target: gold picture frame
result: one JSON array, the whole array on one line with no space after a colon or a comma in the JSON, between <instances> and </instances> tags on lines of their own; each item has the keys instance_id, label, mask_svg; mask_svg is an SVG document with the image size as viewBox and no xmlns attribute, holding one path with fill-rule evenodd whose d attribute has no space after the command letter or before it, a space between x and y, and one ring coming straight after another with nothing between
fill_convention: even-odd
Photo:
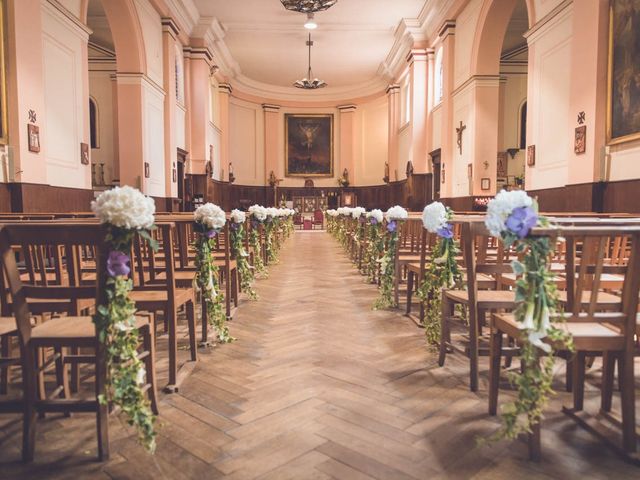
<instances>
[{"instance_id":1,"label":"gold picture frame","mask_svg":"<svg viewBox=\"0 0 640 480\"><path fill-rule=\"evenodd\" d=\"M285 177L334 177L334 114L285 114Z\"/></svg>"},{"instance_id":2,"label":"gold picture frame","mask_svg":"<svg viewBox=\"0 0 640 480\"><path fill-rule=\"evenodd\" d=\"M640 124L630 127L634 130L630 132L619 133L615 131L619 128L613 123L625 123L630 122L623 115L615 121L620 114L617 110L618 107L614 104L614 96L619 89L624 90L624 86L618 85L621 75L625 78L632 77L640 74L640 66L637 62L637 57L640 52L634 52L632 47L625 46L622 50L628 52L628 56L632 59L626 66L627 70L632 68L632 71L625 71L616 72L617 67L614 63L614 57L616 50L616 44L619 39L614 37L616 25L616 4L621 0L610 0L609 7L609 28L608 51L607 92L606 140L608 145L614 145L640 139ZM627 3L632 2L632 8L640 14L640 0L625 0ZM635 104L640 105L640 98L630 100ZM632 112L637 109L631 108Z\"/></svg>"},{"instance_id":3,"label":"gold picture frame","mask_svg":"<svg viewBox=\"0 0 640 480\"><path fill-rule=\"evenodd\" d=\"M5 18L6 4L5 0L0 0L0 144L4 145L8 145L8 123L7 104L6 71L5 40Z\"/></svg>"}]
</instances>

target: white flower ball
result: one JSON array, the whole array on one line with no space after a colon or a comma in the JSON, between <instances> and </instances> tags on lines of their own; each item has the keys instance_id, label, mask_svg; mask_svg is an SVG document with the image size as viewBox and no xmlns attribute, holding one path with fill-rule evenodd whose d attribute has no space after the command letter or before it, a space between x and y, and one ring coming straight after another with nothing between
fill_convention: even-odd
<instances>
[{"instance_id":1,"label":"white flower ball","mask_svg":"<svg viewBox=\"0 0 640 480\"><path fill-rule=\"evenodd\" d=\"M383 220L384 216L383 212L379 209L374 209L372 210L366 214L367 218L372 219L370 218L376 219L377 223L381 223Z\"/></svg>"},{"instance_id":2,"label":"white flower ball","mask_svg":"<svg viewBox=\"0 0 640 480\"><path fill-rule=\"evenodd\" d=\"M237 209L233 209L230 215L233 223L239 224L243 224L246 220L246 216L245 212Z\"/></svg>"},{"instance_id":3,"label":"white flower ball","mask_svg":"<svg viewBox=\"0 0 640 480\"><path fill-rule=\"evenodd\" d=\"M144 195L138 190L129 186L124 186L105 191L98 196L96 200L91 202L91 208L101 223L108 224L121 228L128 229L147 229L152 227L154 223L155 203L153 199Z\"/></svg>"},{"instance_id":4,"label":"white flower ball","mask_svg":"<svg viewBox=\"0 0 640 480\"><path fill-rule=\"evenodd\" d=\"M440 202L433 202L425 207L423 211L423 220L424 228L430 232L435 233L446 225L448 221L448 216L446 207Z\"/></svg>"},{"instance_id":5,"label":"white flower ball","mask_svg":"<svg viewBox=\"0 0 640 480\"><path fill-rule=\"evenodd\" d=\"M386 213L386 217L387 221L398 220L404 220L408 218L408 214L407 210L400 206L396 205L396 206L389 208Z\"/></svg>"},{"instance_id":6,"label":"white flower ball","mask_svg":"<svg viewBox=\"0 0 640 480\"><path fill-rule=\"evenodd\" d=\"M194 218L196 222L201 223L210 228L218 230L225 226L226 220L225 212L217 205L211 203L207 203L197 208L194 213Z\"/></svg>"},{"instance_id":7,"label":"white flower ball","mask_svg":"<svg viewBox=\"0 0 640 480\"><path fill-rule=\"evenodd\" d=\"M487 214L485 218L485 224L490 233L494 236L500 237L503 231L506 230L505 222L514 209L522 207L531 207L533 204L533 199L527 195L526 191L520 190L507 191L502 190L488 203L487 210Z\"/></svg>"},{"instance_id":8,"label":"white flower ball","mask_svg":"<svg viewBox=\"0 0 640 480\"><path fill-rule=\"evenodd\" d=\"M358 219L363 215L365 215L366 211L366 209L362 207L355 207L352 211L351 213L353 218Z\"/></svg>"},{"instance_id":9,"label":"white flower ball","mask_svg":"<svg viewBox=\"0 0 640 480\"><path fill-rule=\"evenodd\" d=\"M266 208L262 206L255 204L248 209L250 215L254 217L254 219L260 222L262 222L266 219L267 215Z\"/></svg>"}]
</instances>

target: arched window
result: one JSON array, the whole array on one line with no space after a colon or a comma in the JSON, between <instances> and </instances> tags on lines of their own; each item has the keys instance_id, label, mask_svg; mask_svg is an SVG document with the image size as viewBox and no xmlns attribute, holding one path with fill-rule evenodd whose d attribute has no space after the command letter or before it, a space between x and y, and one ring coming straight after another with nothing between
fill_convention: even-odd
<instances>
[{"instance_id":1,"label":"arched window","mask_svg":"<svg viewBox=\"0 0 640 480\"><path fill-rule=\"evenodd\" d=\"M519 148L522 149L526 149L527 147L526 141L527 123L527 103L525 100L520 109L520 120L519 125L520 123Z\"/></svg>"},{"instance_id":2,"label":"arched window","mask_svg":"<svg viewBox=\"0 0 640 480\"><path fill-rule=\"evenodd\" d=\"M434 90L434 104L438 104L442 100L443 94L443 50L440 46L436 55L435 63L435 67Z\"/></svg>"},{"instance_id":3,"label":"arched window","mask_svg":"<svg viewBox=\"0 0 640 480\"><path fill-rule=\"evenodd\" d=\"M90 146L93 150L99 148L98 139L98 112L97 105L94 99L90 97L89 102L90 138Z\"/></svg>"}]
</instances>

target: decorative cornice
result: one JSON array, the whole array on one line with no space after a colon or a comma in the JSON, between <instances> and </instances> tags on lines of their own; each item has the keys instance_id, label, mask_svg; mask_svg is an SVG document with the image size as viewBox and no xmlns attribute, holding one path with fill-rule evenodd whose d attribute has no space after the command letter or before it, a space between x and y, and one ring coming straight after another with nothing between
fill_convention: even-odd
<instances>
[{"instance_id":1,"label":"decorative cornice","mask_svg":"<svg viewBox=\"0 0 640 480\"><path fill-rule=\"evenodd\" d=\"M176 22L170 17L163 17L161 20L163 31L167 32L173 35L174 39L178 37L180 33L180 30Z\"/></svg>"},{"instance_id":2,"label":"decorative cornice","mask_svg":"<svg viewBox=\"0 0 640 480\"><path fill-rule=\"evenodd\" d=\"M387 95L388 94L395 94L399 92L400 90L400 85L398 84L389 84L386 90Z\"/></svg>"},{"instance_id":3,"label":"decorative cornice","mask_svg":"<svg viewBox=\"0 0 640 480\"><path fill-rule=\"evenodd\" d=\"M225 93L230 95L233 91L233 90L232 86L228 83L220 83L218 86L218 88L221 93Z\"/></svg>"},{"instance_id":4,"label":"decorative cornice","mask_svg":"<svg viewBox=\"0 0 640 480\"><path fill-rule=\"evenodd\" d=\"M438 37L442 37L443 38L449 35L455 35L455 28L456 24L455 20L446 20L439 28L437 33Z\"/></svg>"},{"instance_id":5,"label":"decorative cornice","mask_svg":"<svg viewBox=\"0 0 640 480\"><path fill-rule=\"evenodd\" d=\"M279 105L269 104L265 104L267 103L263 104L262 103L262 107L265 113L278 113L281 107Z\"/></svg>"},{"instance_id":6,"label":"decorative cornice","mask_svg":"<svg viewBox=\"0 0 640 480\"><path fill-rule=\"evenodd\" d=\"M206 47L194 47L188 46L183 48L183 52L186 59L187 58L204 59L213 66L213 55L211 51Z\"/></svg>"},{"instance_id":7,"label":"decorative cornice","mask_svg":"<svg viewBox=\"0 0 640 480\"><path fill-rule=\"evenodd\" d=\"M357 106L353 104L350 104L346 105L342 105L337 107L341 114L342 113L346 113L355 112L357 108Z\"/></svg>"},{"instance_id":8,"label":"decorative cornice","mask_svg":"<svg viewBox=\"0 0 640 480\"><path fill-rule=\"evenodd\" d=\"M471 77L458 87L452 92L452 96L456 96L462 94L468 90L475 87L496 87L500 85L501 75L476 75Z\"/></svg>"}]
</instances>

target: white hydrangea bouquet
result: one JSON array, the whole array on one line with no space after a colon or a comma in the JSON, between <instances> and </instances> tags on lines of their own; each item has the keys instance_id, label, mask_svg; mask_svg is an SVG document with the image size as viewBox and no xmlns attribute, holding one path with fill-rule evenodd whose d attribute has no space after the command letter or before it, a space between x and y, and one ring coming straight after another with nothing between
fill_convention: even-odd
<instances>
[{"instance_id":1,"label":"white hydrangea bouquet","mask_svg":"<svg viewBox=\"0 0 640 480\"><path fill-rule=\"evenodd\" d=\"M463 288L462 276L456 258L459 253L459 247L454 237L451 222L454 213L441 202L433 202L424 208L422 220L424 228L432 234L437 235L437 240L432 252L432 261L428 263L424 276L417 292L418 296L423 303L425 311L424 325L426 338L429 344L436 345L440 344L441 318L441 310L442 288Z\"/></svg>"},{"instance_id":2,"label":"white hydrangea bouquet","mask_svg":"<svg viewBox=\"0 0 640 480\"><path fill-rule=\"evenodd\" d=\"M230 336L226 321L226 314L223 307L224 301L222 290L218 288L219 282L219 269L214 261L213 254L216 244L216 240L219 233L224 227L226 223L226 214L220 207L211 203L207 203L197 208L194 213L194 230L196 234L195 248L196 252L196 276L194 280L194 285L202 294L205 302L207 319L209 324L214 327L218 340L222 343L229 343L236 339Z\"/></svg>"},{"instance_id":3,"label":"white hydrangea bouquet","mask_svg":"<svg viewBox=\"0 0 640 480\"><path fill-rule=\"evenodd\" d=\"M539 215L536 202L523 191L501 191L488 205L485 225L491 234L501 239L507 247L512 247L523 261L514 260L511 266L518 277L515 294L516 307L514 314L522 330L520 356L524 367L522 373L512 373L511 380L519 391L515 401L503 407L503 426L495 437L516 438L520 433L529 432L540 420L549 396L553 393L552 386L554 358L552 345L563 345L568 349L572 349L572 339L554 324L562 319L557 315L557 293L554 278L548 266L554 249L554 240L547 236L530 235L534 227L549 227L548 219ZM549 354L539 362L539 351Z\"/></svg>"},{"instance_id":4,"label":"white hydrangea bouquet","mask_svg":"<svg viewBox=\"0 0 640 480\"><path fill-rule=\"evenodd\" d=\"M363 263L363 273L367 276L367 280L371 283L376 283L377 279L379 260L384 251L384 238L382 234L384 215L382 211L378 209L374 209L366 213L366 237L367 241L366 245L365 256Z\"/></svg>"},{"instance_id":5,"label":"white hydrangea bouquet","mask_svg":"<svg viewBox=\"0 0 640 480\"><path fill-rule=\"evenodd\" d=\"M109 249L106 265L106 291L103 296L105 303L97 306L93 320L96 325L99 341L105 345L107 376L106 395L98 400L104 404L116 404L127 417L127 422L136 428L140 442L150 452L154 453L156 445L155 417L145 396L144 387L146 373L143 362L138 358L139 334L135 326L136 305L128 296L134 285L130 277L130 256L134 240L139 236L150 243L151 248L156 249L157 245L151 234L154 224L155 204L152 198L146 196L136 189L128 186L114 188L102 193L91 204L91 208L106 230L105 244Z\"/></svg>"},{"instance_id":6,"label":"white hydrangea bouquet","mask_svg":"<svg viewBox=\"0 0 640 480\"><path fill-rule=\"evenodd\" d=\"M250 264L249 259L249 255L245 247L245 224L247 217L245 212L241 210L233 209L230 215L230 234L231 240L230 244L233 255L236 260L239 279L242 292L246 293L249 299L254 300L258 299L257 294L253 288L254 276L253 269Z\"/></svg>"},{"instance_id":7,"label":"white hydrangea bouquet","mask_svg":"<svg viewBox=\"0 0 640 480\"><path fill-rule=\"evenodd\" d=\"M408 214L407 210L400 206L396 205L388 209L385 214L387 235L386 248L384 255L378 260L380 264L380 294L378 298L374 303L373 309L396 308L397 304L394 293L394 285L396 273L396 259L399 236L398 227L400 223L408 218Z\"/></svg>"}]
</instances>

